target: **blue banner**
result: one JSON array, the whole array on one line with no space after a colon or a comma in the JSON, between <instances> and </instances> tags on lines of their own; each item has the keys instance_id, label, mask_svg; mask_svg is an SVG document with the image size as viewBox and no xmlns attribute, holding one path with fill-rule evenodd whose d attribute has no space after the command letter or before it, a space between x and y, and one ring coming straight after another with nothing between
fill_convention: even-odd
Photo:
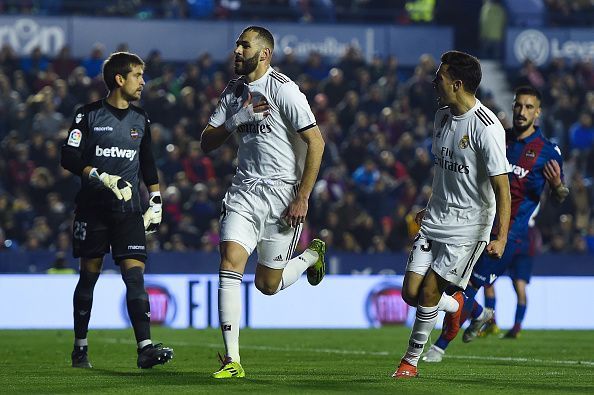
<instances>
[{"instance_id":1,"label":"blue banner","mask_svg":"<svg viewBox=\"0 0 594 395\"><path fill-rule=\"evenodd\" d=\"M570 61L582 61L594 58L594 29L589 28L543 29L534 29L508 28L507 33L505 63L507 67L519 67L526 59L530 59L538 66L542 66L548 64L552 58L564 58Z\"/></svg>"},{"instance_id":2,"label":"blue banner","mask_svg":"<svg viewBox=\"0 0 594 395\"><path fill-rule=\"evenodd\" d=\"M40 46L45 55L54 56L65 45L70 45L73 57L81 58L88 57L94 44L98 43L104 46L107 54L115 50L121 44L127 44L131 51L145 58L153 48L159 50L166 61L192 61L207 51L215 61L225 61L233 51L236 39L249 22L146 20L122 18L59 17L53 18L14 16L2 16L0 20L0 44L9 43L16 51L19 56L28 55L35 46ZM448 27L424 26L389 26L314 24L316 25L271 22L263 24L275 35L277 60L281 58L284 50L289 47L301 59L306 58L310 52L315 51L332 61L342 57L349 46L357 47L368 61L375 55L383 57L393 55L398 57L400 65L411 67L418 64L419 56L427 52L438 59L443 52L453 48L453 30Z\"/></svg>"},{"instance_id":3,"label":"blue banner","mask_svg":"<svg viewBox=\"0 0 594 395\"><path fill-rule=\"evenodd\" d=\"M339 252L328 252L327 257L327 270L329 274L361 275L381 274L380 275L404 274L407 261L407 254L401 253L369 254L363 254ZM158 252L150 253L146 266L146 272L152 274L217 274L219 269L220 255L215 252ZM552 254L548 253L534 257L533 276L594 276L594 262L591 255L569 254ZM43 273L52 266L56 258L55 252L46 251L42 252L0 252L0 273ZM251 255L246 268L246 273L254 273L257 260L255 254ZM120 271L108 255L105 260L104 271ZM78 261L68 255L67 262L69 267L78 268Z\"/></svg>"}]
</instances>

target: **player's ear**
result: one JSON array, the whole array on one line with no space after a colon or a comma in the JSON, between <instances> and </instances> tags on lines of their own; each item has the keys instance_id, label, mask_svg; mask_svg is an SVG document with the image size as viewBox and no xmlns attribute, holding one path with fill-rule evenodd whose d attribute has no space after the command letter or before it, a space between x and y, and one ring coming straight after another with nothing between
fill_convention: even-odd
<instances>
[{"instance_id":1,"label":"player's ear","mask_svg":"<svg viewBox=\"0 0 594 395\"><path fill-rule=\"evenodd\" d=\"M453 85L455 91L457 91L462 88L462 81L460 80L454 80Z\"/></svg>"},{"instance_id":2,"label":"player's ear","mask_svg":"<svg viewBox=\"0 0 594 395\"><path fill-rule=\"evenodd\" d=\"M125 78L120 74L116 74L115 79L116 83L118 86L119 87L123 86L125 83Z\"/></svg>"},{"instance_id":3,"label":"player's ear","mask_svg":"<svg viewBox=\"0 0 594 395\"><path fill-rule=\"evenodd\" d=\"M265 47L261 50L260 55L260 60L262 61L266 60L270 60L272 55L272 50L269 48Z\"/></svg>"}]
</instances>

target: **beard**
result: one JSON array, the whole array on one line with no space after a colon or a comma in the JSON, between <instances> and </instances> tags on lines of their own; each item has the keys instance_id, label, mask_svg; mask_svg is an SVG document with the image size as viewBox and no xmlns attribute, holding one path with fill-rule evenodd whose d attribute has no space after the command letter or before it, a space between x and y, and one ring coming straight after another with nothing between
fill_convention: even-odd
<instances>
[{"instance_id":1,"label":"beard","mask_svg":"<svg viewBox=\"0 0 594 395\"><path fill-rule=\"evenodd\" d=\"M256 68L258 64L259 54L259 52L252 57L247 59L243 59L243 60L240 66L235 65L234 70L237 75L247 75L253 72Z\"/></svg>"},{"instance_id":2,"label":"beard","mask_svg":"<svg viewBox=\"0 0 594 395\"><path fill-rule=\"evenodd\" d=\"M533 122L527 123L524 125L518 125L515 121L513 122L514 130L520 133L522 133L528 129L533 125Z\"/></svg>"},{"instance_id":3,"label":"beard","mask_svg":"<svg viewBox=\"0 0 594 395\"><path fill-rule=\"evenodd\" d=\"M136 91L132 93L126 92L123 89L122 91L122 98L128 102L132 102L135 101L140 100L140 93L137 93Z\"/></svg>"}]
</instances>

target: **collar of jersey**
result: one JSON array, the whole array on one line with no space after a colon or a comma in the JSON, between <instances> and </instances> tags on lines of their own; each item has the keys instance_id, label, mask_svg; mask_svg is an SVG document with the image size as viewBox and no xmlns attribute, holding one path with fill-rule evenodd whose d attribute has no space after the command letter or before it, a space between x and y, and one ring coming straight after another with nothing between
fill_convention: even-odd
<instances>
[{"instance_id":1,"label":"collar of jersey","mask_svg":"<svg viewBox=\"0 0 594 395\"><path fill-rule=\"evenodd\" d=\"M532 141L541 135L541 132L540 127L535 127L535 132L533 133L529 136L523 139L517 139L516 137L516 140L523 143L527 143Z\"/></svg>"},{"instance_id":2,"label":"collar of jersey","mask_svg":"<svg viewBox=\"0 0 594 395\"><path fill-rule=\"evenodd\" d=\"M251 86L256 85L261 82L270 74L273 69L270 65L269 67L265 73L258 79L249 83L248 85Z\"/></svg>"},{"instance_id":3,"label":"collar of jersey","mask_svg":"<svg viewBox=\"0 0 594 395\"><path fill-rule=\"evenodd\" d=\"M481 102L477 99L479 98L475 98L476 100L476 102L474 106L465 113L460 115L453 115L452 113L452 118L455 120L461 120L466 118L472 115L478 109L481 104Z\"/></svg>"}]
</instances>

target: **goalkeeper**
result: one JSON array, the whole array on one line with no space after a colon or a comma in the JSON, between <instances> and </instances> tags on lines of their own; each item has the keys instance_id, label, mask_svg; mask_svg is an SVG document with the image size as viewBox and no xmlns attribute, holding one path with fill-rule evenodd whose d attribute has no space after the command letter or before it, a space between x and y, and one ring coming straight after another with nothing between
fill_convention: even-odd
<instances>
[{"instance_id":1,"label":"goalkeeper","mask_svg":"<svg viewBox=\"0 0 594 395\"><path fill-rule=\"evenodd\" d=\"M145 111L131 103L140 99L144 83L143 77L144 63L137 55L119 51L111 55L103 64L103 78L109 92L106 98L82 107L77 111L62 149L61 163L64 168L81 177L81 188L76 197L76 207L73 228L73 257L80 257L80 277L74 293L74 349L71 356L73 367L90 368L87 335L93 300L93 290L102 269L103 256L111 251L114 261L120 268L123 280L126 286L126 300L129 317L133 327L137 345L137 367L145 368L164 363L173 358L173 350L152 342L150 334L150 308L148 296L144 286L144 270L147 257L145 233L155 232L161 220L161 200L157 171L151 149L150 121ZM139 174L149 190L149 206L143 216L139 190Z\"/></svg>"}]
</instances>

